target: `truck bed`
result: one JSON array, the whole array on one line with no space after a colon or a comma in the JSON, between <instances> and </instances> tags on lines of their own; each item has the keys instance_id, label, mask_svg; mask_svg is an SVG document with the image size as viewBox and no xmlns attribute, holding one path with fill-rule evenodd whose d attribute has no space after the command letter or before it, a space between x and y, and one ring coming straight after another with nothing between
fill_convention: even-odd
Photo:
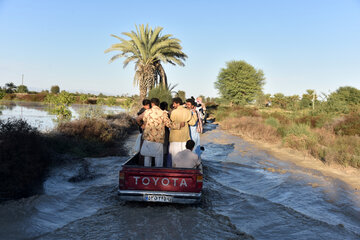
<instances>
[{"instance_id":1,"label":"truck bed","mask_svg":"<svg viewBox=\"0 0 360 240\"><path fill-rule=\"evenodd\" d=\"M142 159L139 153L137 154L123 164L122 168L119 173L119 194L121 199L128 201L168 202L179 203L195 203L200 202L203 178L202 167L195 169L182 168L144 167L142 164Z\"/></svg>"}]
</instances>

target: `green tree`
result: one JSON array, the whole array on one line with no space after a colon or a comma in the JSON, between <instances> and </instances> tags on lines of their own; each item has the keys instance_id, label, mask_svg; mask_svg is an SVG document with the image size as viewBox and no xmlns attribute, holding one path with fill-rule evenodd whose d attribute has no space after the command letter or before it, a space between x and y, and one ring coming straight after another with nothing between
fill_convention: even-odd
<instances>
[{"instance_id":1,"label":"green tree","mask_svg":"<svg viewBox=\"0 0 360 240\"><path fill-rule=\"evenodd\" d=\"M8 93L13 93L15 92L17 87L14 83L10 82L11 83L6 83L5 86L5 92Z\"/></svg>"},{"instance_id":2,"label":"green tree","mask_svg":"<svg viewBox=\"0 0 360 240\"><path fill-rule=\"evenodd\" d=\"M186 96L185 91L180 90L176 92L175 97L179 97L183 100L181 101L184 101L186 100Z\"/></svg>"},{"instance_id":3,"label":"green tree","mask_svg":"<svg viewBox=\"0 0 360 240\"><path fill-rule=\"evenodd\" d=\"M140 94L140 101L145 98L147 92L159 83L166 87L167 87L167 77L164 69L161 63L169 63L173 65L185 66L183 62L187 58L186 54L182 52L182 48L179 39L173 38L171 34L161 35L162 27L157 27L153 29L146 25L146 28L143 24L136 27L136 32L133 31L124 33L122 34L130 38L129 40L124 39L115 35L110 35L120 40L120 43L113 44L109 49L105 50L105 54L112 51L120 51L120 53L113 56L110 60L110 62L122 57L125 57L124 64L124 69L131 61L135 62L135 66L136 72L134 78L134 84L139 86ZM160 79L158 83L158 75Z\"/></svg>"},{"instance_id":4,"label":"green tree","mask_svg":"<svg viewBox=\"0 0 360 240\"><path fill-rule=\"evenodd\" d=\"M23 85L19 85L17 88L17 92L20 93L28 93L28 89L27 86Z\"/></svg>"},{"instance_id":5,"label":"green tree","mask_svg":"<svg viewBox=\"0 0 360 240\"><path fill-rule=\"evenodd\" d=\"M335 92L334 92L330 94L329 99L330 100L335 100L340 101L348 105L355 105L360 104L360 90L356 88L347 86L343 87L338 88Z\"/></svg>"},{"instance_id":6,"label":"green tree","mask_svg":"<svg viewBox=\"0 0 360 240\"><path fill-rule=\"evenodd\" d=\"M280 108L285 109L286 107L286 102L285 95L281 93L276 93L271 99L272 105Z\"/></svg>"},{"instance_id":7,"label":"green tree","mask_svg":"<svg viewBox=\"0 0 360 240\"><path fill-rule=\"evenodd\" d=\"M317 97L315 91L316 90L314 90L309 89L305 91L307 92L303 94L301 99L300 104L302 108L314 108L316 103L317 103Z\"/></svg>"},{"instance_id":8,"label":"green tree","mask_svg":"<svg viewBox=\"0 0 360 240\"><path fill-rule=\"evenodd\" d=\"M262 70L256 70L253 66L249 64L244 61L231 61L226 63L226 68L222 68L218 76L218 79L215 83L215 88L217 88L222 98L231 103L232 104L245 104L253 101L256 97L256 96L262 92L262 87L265 82L265 78Z\"/></svg>"},{"instance_id":9,"label":"green tree","mask_svg":"<svg viewBox=\"0 0 360 240\"><path fill-rule=\"evenodd\" d=\"M299 106L299 103L300 99L299 95L293 95L291 96L286 96L285 99L287 106L286 108L293 111L298 110Z\"/></svg>"},{"instance_id":10,"label":"green tree","mask_svg":"<svg viewBox=\"0 0 360 240\"><path fill-rule=\"evenodd\" d=\"M50 92L54 94L58 94L60 91L60 89L58 85L55 85L51 87Z\"/></svg>"},{"instance_id":11,"label":"green tree","mask_svg":"<svg viewBox=\"0 0 360 240\"><path fill-rule=\"evenodd\" d=\"M65 91L60 92L62 93L56 95L54 94L50 94L46 96L45 101L45 102L49 104L49 109L50 113L58 115L57 116L57 121L61 122L62 121L67 121L71 119L72 114L69 108L75 101L75 97L72 94Z\"/></svg>"}]
</instances>

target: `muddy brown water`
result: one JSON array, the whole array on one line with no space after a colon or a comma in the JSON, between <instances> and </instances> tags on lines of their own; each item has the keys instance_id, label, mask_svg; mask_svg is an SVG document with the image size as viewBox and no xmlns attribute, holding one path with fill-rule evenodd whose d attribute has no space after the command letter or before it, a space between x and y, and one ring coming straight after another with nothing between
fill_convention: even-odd
<instances>
[{"instance_id":1,"label":"muddy brown water","mask_svg":"<svg viewBox=\"0 0 360 240\"><path fill-rule=\"evenodd\" d=\"M202 137L202 142L206 149L202 156L205 169L203 196L202 203L196 206L164 204L129 203L119 200L117 193L118 170L127 157L88 158L76 163L70 163L53 168L44 184L43 193L29 198L0 203L0 239L360 239L360 195L341 181L323 176L321 173L301 168L289 163L280 161L239 138L216 129L216 125L208 124L205 133ZM128 142L129 146L134 143L136 136L131 136Z\"/></svg>"}]
</instances>

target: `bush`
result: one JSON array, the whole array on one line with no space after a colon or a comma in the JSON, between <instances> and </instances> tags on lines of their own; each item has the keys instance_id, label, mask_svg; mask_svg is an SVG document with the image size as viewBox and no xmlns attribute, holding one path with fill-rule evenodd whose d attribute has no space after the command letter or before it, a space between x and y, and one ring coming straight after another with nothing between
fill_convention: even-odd
<instances>
[{"instance_id":1,"label":"bush","mask_svg":"<svg viewBox=\"0 0 360 240\"><path fill-rule=\"evenodd\" d=\"M12 93L6 93L3 98L3 100L10 100L10 101L15 99L16 98L16 94Z\"/></svg>"},{"instance_id":2,"label":"bush","mask_svg":"<svg viewBox=\"0 0 360 240\"><path fill-rule=\"evenodd\" d=\"M334 127L334 130L336 134L340 135L344 135L355 136L355 135L360 136L360 113L356 112L352 112L351 114L345 116L343 121L338 122Z\"/></svg>"},{"instance_id":3,"label":"bush","mask_svg":"<svg viewBox=\"0 0 360 240\"><path fill-rule=\"evenodd\" d=\"M50 161L47 147L42 137L38 131L23 120L12 120L4 121L0 120L0 188L1 198L17 198L30 196L39 186L44 178Z\"/></svg>"},{"instance_id":4,"label":"bush","mask_svg":"<svg viewBox=\"0 0 360 240\"><path fill-rule=\"evenodd\" d=\"M118 114L120 115L109 116L105 119L99 119L95 118L89 119L89 118L71 121L72 122L63 122L58 125L56 130L60 133L66 136L76 138L88 140L93 141L97 141L105 143L110 143L116 140L121 140L125 138L128 131L133 129L133 123L131 120L132 118L126 114Z\"/></svg>"},{"instance_id":5,"label":"bush","mask_svg":"<svg viewBox=\"0 0 360 240\"><path fill-rule=\"evenodd\" d=\"M115 129L110 126L106 121L97 119L83 119L79 120L75 120L70 122L66 122L60 123L57 127L57 131L64 135L70 137L74 137L89 140L95 141L108 142L113 141L116 137L116 133Z\"/></svg>"},{"instance_id":6,"label":"bush","mask_svg":"<svg viewBox=\"0 0 360 240\"><path fill-rule=\"evenodd\" d=\"M329 122L329 117L326 115L317 115L315 116L308 115L295 119L295 122L299 124L304 124L308 125L312 128L319 128L323 126L328 120Z\"/></svg>"},{"instance_id":7,"label":"bush","mask_svg":"<svg viewBox=\"0 0 360 240\"><path fill-rule=\"evenodd\" d=\"M287 116L284 114L280 112L275 111L277 112L272 112L268 113L266 112L262 113L262 117L265 118L274 118L278 120L281 125L287 125L291 123L291 119Z\"/></svg>"},{"instance_id":8,"label":"bush","mask_svg":"<svg viewBox=\"0 0 360 240\"><path fill-rule=\"evenodd\" d=\"M96 105L95 106L91 106L82 108L79 110L79 118L81 119L85 119L102 118L105 114L105 113L102 106Z\"/></svg>"},{"instance_id":9,"label":"bush","mask_svg":"<svg viewBox=\"0 0 360 240\"><path fill-rule=\"evenodd\" d=\"M98 97L96 101L96 104L101 105L105 105L106 103L105 99L101 97Z\"/></svg>"},{"instance_id":10,"label":"bush","mask_svg":"<svg viewBox=\"0 0 360 240\"><path fill-rule=\"evenodd\" d=\"M114 97L109 97L107 100L107 105L112 106L116 105L116 98Z\"/></svg>"},{"instance_id":11,"label":"bush","mask_svg":"<svg viewBox=\"0 0 360 240\"><path fill-rule=\"evenodd\" d=\"M230 118L223 120L221 125L223 129L232 131L241 135L249 137L256 140L263 140L268 141L275 142L279 141L280 137L275 128L266 124L264 124L263 120L259 117L251 117L246 116L238 118Z\"/></svg>"},{"instance_id":12,"label":"bush","mask_svg":"<svg viewBox=\"0 0 360 240\"><path fill-rule=\"evenodd\" d=\"M276 118L272 117L271 117L265 120L265 122L266 124L271 126L277 129L280 127L280 123L279 122Z\"/></svg>"},{"instance_id":13,"label":"bush","mask_svg":"<svg viewBox=\"0 0 360 240\"><path fill-rule=\"evenodd\" d=\"M79 102L83 104L87 103L88 99L87 95L83 94L82 93L79 97Z\"/></svg>"}]
</instances>

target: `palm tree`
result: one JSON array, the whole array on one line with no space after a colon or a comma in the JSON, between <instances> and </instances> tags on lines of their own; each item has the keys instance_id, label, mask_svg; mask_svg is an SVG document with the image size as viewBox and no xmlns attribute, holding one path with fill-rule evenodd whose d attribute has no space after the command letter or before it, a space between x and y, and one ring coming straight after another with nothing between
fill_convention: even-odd
<instances>
[{"instance_id":1,"label":"palm tree","mask_svg":"<svg viewBox=\"0 0 360 240\"><path fill-rule=\"evenodd\" d=\"M164 69L161 63L169 63L173 65L177 65L184 66L184 62L187 56L182 50L179 39L173 38L171 34L161 35L162 27L157 27L153 29L146 25L146 28L143 24L138 27L136 25L136 32L133 31L121 33L130 38L129 41L115 35L111 35L122 42L114 44L104 52L107 53L113 51L121 51L110 59L110 63L119 58L125 57L123 64L124 69L131 61L135 62L135 68L136 72L134 78L134 85L139 85L140 95L140 101L146 97L148 91L158 84L160 84L167 88L167 77Z\"/></svg>"},{"instance_id":2,"label":"palm tree","mask_svg":"<svg viewBox=\"0 0 360 240\"><path fill-rule=\"evenodd\" d=\"M11 83L6 83L5 86L6 92L9 93L14 93L17 87L13 82L9 82Z\"/></svg>"}]
</instances>

